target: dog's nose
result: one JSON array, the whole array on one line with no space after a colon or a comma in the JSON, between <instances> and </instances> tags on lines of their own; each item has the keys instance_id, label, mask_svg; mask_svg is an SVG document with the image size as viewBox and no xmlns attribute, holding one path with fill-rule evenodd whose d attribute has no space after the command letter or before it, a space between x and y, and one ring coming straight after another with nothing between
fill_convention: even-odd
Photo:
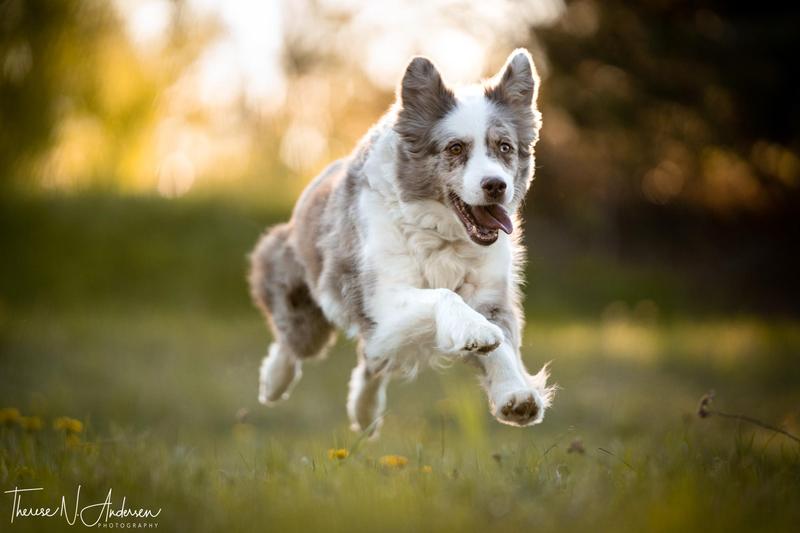
<instances>
[{"instance_id":1,"label":"dog's nose","mask_svg":"<svg viewBox=\"0 0 800 533\"><path fill-rule=\"evenodd\" d=\"M507 187L505 181L497 177L486 177L481 180L481 185L484 191L486 198L490 200L498 200L503 196Z\"/></svg>"}]
</instances>

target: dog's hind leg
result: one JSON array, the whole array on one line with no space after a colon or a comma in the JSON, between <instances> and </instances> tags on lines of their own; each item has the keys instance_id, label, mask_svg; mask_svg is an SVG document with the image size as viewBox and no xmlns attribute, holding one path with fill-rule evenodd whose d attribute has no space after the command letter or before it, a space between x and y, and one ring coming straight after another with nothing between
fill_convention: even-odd
<instances>
[{"instance_id":1,"label":"dog's hind leg","mask_svg":"<svg viewBox=\"0 0 800 533\"><path fill-rule=\"evenodd\" d=\"M302 360L322 356L334 338L333 329L314 300L304 278L304 270L288 240L292 226L285 224L274 227L262 238L251 255L250 289L254 301L263 311L275 339L260 367L258 400L268 406L287 397L302 375Z\"/></svg>"},{"instance_id":2,"label":"dog's hind leg","mask_svg":"<svg viewBox=\"0 0 800 533\"><path fill-rule=\"evenodd\" d=\"M381 425L386 403L386 391L389 381L389 371L385 368L372 368L365 359L361 347L359 347L359 364L352 370L347 403L347 409L351 424L351 428L355 431L369 431L369 436L376 437Z\"/></svg>"}]
</instances>

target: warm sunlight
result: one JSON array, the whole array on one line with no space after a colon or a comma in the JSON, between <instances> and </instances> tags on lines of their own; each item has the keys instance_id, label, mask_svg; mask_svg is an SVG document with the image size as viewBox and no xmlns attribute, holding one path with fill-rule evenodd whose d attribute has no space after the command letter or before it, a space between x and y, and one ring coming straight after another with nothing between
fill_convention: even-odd
<instances>
[{"instance_id":1,"label":"warm sunlight","mask_svg":"<svg viewBox=\"0 0 800 533\"><path fill-rule=\"evenodd\" d=\"M136 137L141 149L127 159L123 189L155 190L168 197L181 196L199 184L259 175L265 180L264 157L276 157L296 178L298 189L332 152L341 155L331 137L348 131L351 126L332 126L349 106L363 106L362 89L354 90L352 82L366 75L371 93L390 95L409 57L426 54L439 64L445 78L452 83L476 82L488 74L490 60L526 38L529 26L551 25L564 10L562 0L549 0L521 6L512 1L455 3L449 0L426 2L382 2L350 1L300 2L229 0L190 0L184 5L165 0L116 0L114 4L134 49L119 64L138 63L145 84L162 91L155 98L153 112L126 134ZM110 124L97 123L92 137L71 136L55 147L47 167L46 185L61 188L73 186L114 168L112 143L102 141L112 134ZM351 79L334 78L305 66L312 48L339 57ZM103 84L122 87L144 103L151 89L122 80L120 71L111 72ZM74 155L88 150L81 140L93 138L92 157ZM111 36L110 47L125 48L118 36ZM370 121L381 111L377 108L364 115ZM77 116L69 122L90 120ZM342 138L344 145L355 139ZM274 140L264 143L265 134Z\"/></svg>"},{"instance_id":2,"label":"warm sunlight","mask_svg":"<svg viewBox=\"0 0 800 533\"><path fill-rule=\"evenodd\" d=\"M800 518L800 254L800 111L797 94L800 11L787 2L572 0L0 0L0 531L70 533L85 527L187 532L344 532L738 533L799 531Z\"/></svg>"}]
</instances>

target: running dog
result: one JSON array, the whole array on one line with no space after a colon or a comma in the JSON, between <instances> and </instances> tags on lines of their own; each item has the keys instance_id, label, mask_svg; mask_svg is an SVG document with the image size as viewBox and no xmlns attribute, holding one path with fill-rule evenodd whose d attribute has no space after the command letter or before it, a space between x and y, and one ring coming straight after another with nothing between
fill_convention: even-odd
<instances>
[{"instance_id":1,"label":"running dog","mask_svg":"<svg viewBox=\"0 0 800 533\"><path fill-rule=\"evenodd\" d=\"M518 209L531 184L541 119L536 103L540 81L530 54L521 48L512 53L496 76L477 85L452 88L446 85L432 61L415 56L405 70L394 106L369 131L349 157L334 162L309 184L299 199L289 222L272 227L263 235L251 255L250 287L253 299L265 315L274 338L260 367L259 402L268 405L287 398L300 377L303 361L324 356L339 328L358 341L358 363L351 374L347 407L353 429L375 433L381 424L390 377L413 375L421 364L438 365L456 358L477 366L493 414L501 423L527 427L540 422L553 396L545 365L535 376L528 373L519 354L523 321L519 286L525 253L520 238Z\"/></svg>"}]
</instances>

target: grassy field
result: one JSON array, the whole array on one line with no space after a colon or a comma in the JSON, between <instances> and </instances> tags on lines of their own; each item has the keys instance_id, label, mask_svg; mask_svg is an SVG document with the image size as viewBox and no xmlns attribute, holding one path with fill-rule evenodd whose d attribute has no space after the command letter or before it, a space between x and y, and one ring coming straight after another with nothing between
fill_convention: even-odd
<instances>
[{"instance_id":1,"label":"grassy field","mask_svg":"<svg viewBox=\"0 0 800 533\"><path fill-rule=\"evenodd\" d=\"M256 373L270 338L255 311L249 309L241 280L244 252L269 216L251 212L182 208L174 212L146 205L93 202L90 210L81 201L21 204L2 215L15 231L3 239L10 260L0 266L3 292L0 308L0 408L18 408L24 421L5 410L0 428L0 488L43 487L43 491L24 495L25 505L57 507L63 494L73 505L78 484L85 504L100 502L111 488L115 507L160 509L158 530L191 532L210 531L795 531L800 517L800 445L779 434L718 416L701 419L696 415L699 398L710 389L716 389L715 409L749 415L800 434L800 329L795 321L736 316L668 317L630 312L547 317L534 307L526 334L524 356L531 369L552 359L552 374L561 389L543 424L526 430L501 426L492 419L470 369L457 365L443 373L427 371L414 382L393 382L381 439L369 442L349 431L344 407L347 379L355 361L353 344L341 339L327 361L309 365L291 400L270 410L256 404ZM0 493L0 531L74 531L62 517L11 519L12 496ZM347 458L329 457L330 450L346 450Z\"/></svg>"}]
</instances>

